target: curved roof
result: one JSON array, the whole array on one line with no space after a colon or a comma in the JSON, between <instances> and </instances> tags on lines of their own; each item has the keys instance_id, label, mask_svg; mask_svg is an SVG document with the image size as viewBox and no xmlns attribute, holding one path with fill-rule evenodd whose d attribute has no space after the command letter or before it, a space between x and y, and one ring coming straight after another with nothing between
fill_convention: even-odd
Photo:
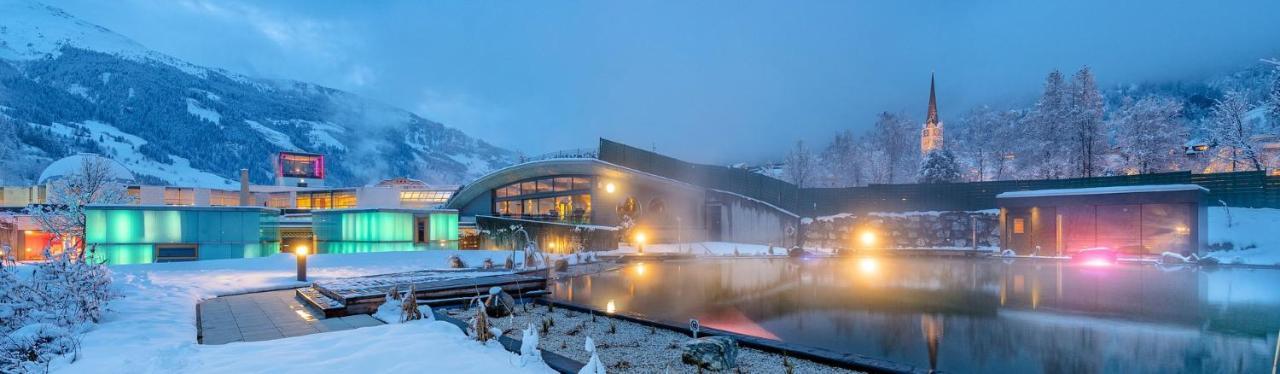
<instances>
[{"instance_id":1,"label":"curved roof","mask_svg":"<svg viewBox=\"0 0 1280 374\"><path fill-rule=\"evenodd\" d=\"M703 188L687 183L639 171L596 159L580 158L565 158L544 160L523 163L503 168L481 177L472 183L465 186L450 198L445 207L453 209L459 209L476 198L494 189L523 180L554 175L595 175L619 181L636 181L664 183L681 188L701 191Z\"/></svg>"},{"instance_id":2,"label":"curved roof","mask_svg":"<svg viewBox=\"0 0 1280 374\"><path fill-rule=\"evenodd\" d=\"M135 177L132 171L117 161L96 154L88 153L79 153L55 161L46 167L38 179L38 184L44 184L64 178L77 173L85 162L103 162L107 167L115 182L127 184L134 183Z\"/></svg>"}]
</instances>

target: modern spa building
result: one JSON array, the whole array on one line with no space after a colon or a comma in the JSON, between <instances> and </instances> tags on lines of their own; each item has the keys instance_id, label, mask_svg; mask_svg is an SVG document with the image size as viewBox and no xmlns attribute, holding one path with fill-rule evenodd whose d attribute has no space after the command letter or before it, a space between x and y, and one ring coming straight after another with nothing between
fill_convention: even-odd
<instances>
[{"instance_id":1,"label":"modern spa building","mask_svg":"<svg viewBox=\"0 0 1280 374\"><path fill-rule=\"evenodd\" d=\"M688 163L602 139L597 153L586 152L567 157L559 155L522 163L493 172L461 188L444 207L458 211L464 226L474 224L480 233L480 248L509 248L523 241L523 234L511 234L512 229L524 229L541 248L551 251L567 251L575 248L612 249L620 242L668 243L681 242L724 241L770 245L785 248L795 244L800 216L768 202L765 196L755 197L714 188L715 178L783 182L743 170Z\"/></svg>"},{"instance_id":2,"label":"modern spa building","mask_svg":"<svg viewBox=\"0 0 1280 374\"><path fill-rule=\"evenodd\" d=\"M36 186L4 186L0 195L0 209L10 212L11 219L0 222L0 242L16 260L40 260L46 247L56 250L65 246L82 246L93 249L94 255L112 264L260 257L304 246L317 253L346 253L459 247L457 212L439 208L454 192L457 186L433 186L408 178L391 178L372 185L355 187L326 187L322 155L283 152L277 156L275 182L271 185L251 185L243 171L240 190L140 184L128 168L105 157L80 153L54 162L42 173ZM123 185L131 201L127 204L86 206L86 243L60 243L53 234L45 232L32 217L23 214L24 207L45 204L52 185L87 162L104 162L114 182Z\"/></svg>"},{"instance_id":3,"label":"modern spa building","mask_svg":"<svg viewBox=\"0 0 1280 374\"><path fill-rule=\"evenodd\" d=\"M1116 250L1125 255L1144 256L1158 256L1167 251L1184 255L1199 254L1207 247L1208 217L1205 196L1209 190L1194 184L1169 184L1110 187L1032 190L1002 193L996 196L1000 213L1001 247L1025 255L1068 256L1082 249L1103 247Z\"/></svg>"}]
</instances>

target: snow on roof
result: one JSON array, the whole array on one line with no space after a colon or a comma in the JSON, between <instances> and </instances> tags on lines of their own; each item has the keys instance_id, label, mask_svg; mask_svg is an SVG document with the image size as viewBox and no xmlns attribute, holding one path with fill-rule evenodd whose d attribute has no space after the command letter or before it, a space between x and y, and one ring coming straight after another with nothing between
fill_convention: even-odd
<instances>
[{"instance_id":1,"label":"snow on roof","mask_svg":"<svg viewBox=\"0 0 1280 374\"><path fill-rule=\"evenodd\" d=\"M998 198L1014 198L1060 196L1113 194L1128 193L1162 192L1177 191L1184 191L1201 190L1207 192L1209 190L1199 185L1191 184L1167 184L1165 185L1141 185L1087 188L1069 189L1052 189L1008 192L1001 193L996 196Z\"/></svg>"},{"instance_id":2,"label":"snow on roof","mask_svg":"<svg viewBox=\"0 0 1280 374\"><path fill-rule=\"evenodd\" d=\"M134 173L122 164L112 159L89 153L79 153L55 161L46 167L38 178L38 183L42 185L78 173L86 160L104 160L115 182L126 184L133 183L135 179Z\"/></svg>"}]
</instances>

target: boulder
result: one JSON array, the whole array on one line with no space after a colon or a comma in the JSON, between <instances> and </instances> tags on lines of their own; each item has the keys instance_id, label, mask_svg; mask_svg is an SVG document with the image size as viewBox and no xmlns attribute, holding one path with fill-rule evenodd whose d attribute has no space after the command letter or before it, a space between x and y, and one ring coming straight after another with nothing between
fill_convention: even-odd
<instances>
[{"instance_id":1,"label":"boulder","mask_svg":"<svg viewBox=\"0 0 1280 374\"><path fill-rule=\"evenodd\" d=\"M787 253L789 257L797 258L799 257L803 257L807 255L807 252L803 249L799 247L792 247Z\"/></svg>"},{"instance_id":2,"label":"boulder","mask_svg":"<svg viewBox=\"0 0 1280 374\"><path fill-rule=\"evenodd\" d=\"M738 349L736 342L731 338L720 336L712 336L687 340L682 345L682 362L708 370L721 371L727 370L736 366L736 360Z\"/></svg>"},{"instance_id":3,"label":"boulder","mask_svg":"<svg viewBox=\"0 0 1280 374\"><path fill-rule=\"evenodd\" d=\"M559 272L563 272L567 271L568 265L568 260L561 258L555 260L553 267L555 271Z\"/></svg>"},{"instance_id":4,"label":"boulder","mask_svg":"<svg viewBox=\"0 0 1280 374\"><path fill-rule=\"evenodd\" d=\"M516 308L516 304L514 298L509 294L503 291L499 291L490 295L485 302L485 314L493 318L501 318L512 314Z\"/></svg>"}]
</instances>

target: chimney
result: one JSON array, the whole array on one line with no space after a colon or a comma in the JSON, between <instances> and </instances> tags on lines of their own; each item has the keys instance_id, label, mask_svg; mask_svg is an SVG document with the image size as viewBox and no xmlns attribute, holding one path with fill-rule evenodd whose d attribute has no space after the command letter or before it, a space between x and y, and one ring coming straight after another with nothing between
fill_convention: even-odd
<instances>
[{"instance_id":1,"label":"chimney","mask_svg":"<svg viewBox=\"0 0 1280 374\"><path fill-rule=\"evenodd\" d=\"M249 183L249 173L247 169L240 169L240 206L250 206L251 204L250 200Z\"/></svg>"}]
</instances>

